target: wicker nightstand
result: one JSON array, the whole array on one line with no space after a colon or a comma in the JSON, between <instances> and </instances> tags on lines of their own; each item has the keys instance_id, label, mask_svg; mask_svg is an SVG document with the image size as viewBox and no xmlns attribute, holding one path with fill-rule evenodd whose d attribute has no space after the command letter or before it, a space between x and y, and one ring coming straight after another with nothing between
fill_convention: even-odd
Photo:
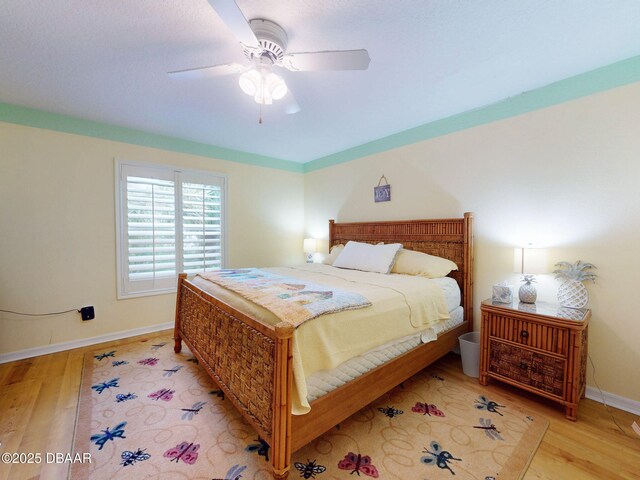
<instances>
[{"instance_id":1,"label":"wicker nightstand","mask_svg":"<svg viewBox=\"0 0 640 480\"><path fill-rule=\"evenodd\" d=\"M573 309L543 302L532 304L515 303L511 304L494 303L486 299L482 304L480 380L481 385L486 385L489 378L494 378L556 401L566 406L566 418L576 421L578 401L584 394L586 382L587 345L588 323L592 312L588 309Z\"/></svg>"}]
</instances>

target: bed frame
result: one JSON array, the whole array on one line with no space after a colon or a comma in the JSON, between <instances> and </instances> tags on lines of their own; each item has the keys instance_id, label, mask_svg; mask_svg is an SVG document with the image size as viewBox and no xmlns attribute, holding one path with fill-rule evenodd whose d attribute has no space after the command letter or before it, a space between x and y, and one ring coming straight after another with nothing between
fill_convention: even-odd
<instances>
[{"instance_id":1,"label":"bed frame","mask_svg":"<svg viewBox=\"0 0 640 480\"><path fill-rule=\"evenodd\" d=\"M192 284L183 273L179 276L175 320L175 352L180 353L183 340L201 365L245 418L270 446L274 479L287 479L291 465L291 454L444 355L457 345L459 335L473 330L473 214L465 213L463 218L382 222L340 223L329 220L330 246L352 240L371 243L402 243L405 248L451 259L459 266L459 270L450 274L460 285L465 318L462 324L440 336L437 341L421 345L311 402L311 411L305 415L291 415L292 346L294 327L284 322L272 326L242 313Z\"/></svg>"}]
</instances>

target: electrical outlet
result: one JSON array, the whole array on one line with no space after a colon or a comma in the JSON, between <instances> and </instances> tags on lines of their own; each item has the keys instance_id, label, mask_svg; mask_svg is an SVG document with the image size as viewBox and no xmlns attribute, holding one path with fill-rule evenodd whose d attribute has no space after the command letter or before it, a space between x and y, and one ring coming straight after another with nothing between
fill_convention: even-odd
<instances>
[{"instance_id":1,"label":"electrical outlet","mask_svg":"<svg viewBox=\"0 0 640 480\"><path fill-rule=\"evenodd\" d=\"M80 311L81 315L83 321L91 320L95 318L95 314L94 307L92 306L84 306L86 307L82 307Z\"/></svg>"}]
</instances>

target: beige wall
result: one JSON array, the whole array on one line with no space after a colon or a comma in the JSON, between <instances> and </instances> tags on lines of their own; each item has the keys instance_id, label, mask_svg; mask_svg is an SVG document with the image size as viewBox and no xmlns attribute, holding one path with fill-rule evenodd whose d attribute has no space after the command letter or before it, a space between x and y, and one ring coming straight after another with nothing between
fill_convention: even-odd
<instances>
[{"instance_id":1,"label":"beige wall","mask_svg":"<svg viewBox=\"0 0 640 480\"><path fill-rule=\"evenodd\" d=\"M490 296L492 284L506 279L519 286L518 277L512 273L514 246L529 242L550 247L551 262L583 260L597 264L599 277L595 285L589 284L593 316L590 328L589 350L597 370L597 381L603 390L640 401L640 319L636 311L640 276L638 253L640 243L640 84L635 84L512 118L381 153L310 173L305 175L305 234L327 238L327 219L334 218L340 221L403 219L459 216L466 211L474 211L476 248L475 319L479 329L479 301ZM373 203L373 188L383 173L391 184L392 200L387 203ZM554 301L558 282L549 275L540 278L539 299ZM595 386L590 366L588 384Z\"/></svg>"},{"instance_id":2,"label":"beige wall","mask_svg":"<svg viewBox=\"0 0 640 480\"><path fill-rule=\"evenodd\" d=\"M0 312L0 353L101 335L173 321L175 296L170 294L122 300L116 300L116 274L114 157L135 161L159 163L228 174L228 266L259 266L302 263L305 259L302 251L304 175L172 152L0 122L0 217L2 221L0 241L0 308L31 312L45 312L65 310L91 304L96 307L96 319L84 323L77 312L54 317L20 317Z\"/></svg>"},{"instance_id":3,"label":"beige wall","mask_svg":"<svg viewBox=\"0 0 640 480\"><path fill-rule=\"evenodd\" d=\"M53 311L94 304L97 318L83 323L75 313L54 317L32 318L0 314L0 353L117 332L172 321L174 305L173 294L122 300L116 300L114 157L227 173L229 181L229 266L257 266L300 263L302 235L321 238L327 236L327 220L374 220L456 216L472 210L476 217L476 327L480 300L489 296L491 284L507 279L518 286L518 277L512 273L512 246L530 241L551 247L551 261L585 259L598 265L599 279L589 287L593 312L589 348L598 372L597 381L605 391L640 401L639 361L640 327L635 309L636 288L640 283L640 267L636 254L640 239L640 205L637 182L640 177L640 83L390 151L303 175L0 122L0 220L0 306L21 311ZM392 202L374 204L372 188L384 173L392 186ZM539 279L539 299L553 301L558 284L550 275ZM595 386L590 367L589 384Z\"/></svg>"}]
</instances>

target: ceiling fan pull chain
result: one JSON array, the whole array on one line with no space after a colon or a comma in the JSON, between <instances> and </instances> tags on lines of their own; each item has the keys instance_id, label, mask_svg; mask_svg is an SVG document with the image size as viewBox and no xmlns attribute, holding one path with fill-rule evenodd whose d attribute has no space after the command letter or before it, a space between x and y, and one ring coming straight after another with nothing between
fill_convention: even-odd
<instances>
[{"instance_id":1,"label":"ceiling fan pull chain","mask_svg":"<svg viewBox=\"0 0 640 480\"><path fill-rule=\"evenodd\" d=\"M259 122L257 123L261 124L263 123L262 116L262 103L260 103L259 106Z\"/></svg>"}]
</instances>

